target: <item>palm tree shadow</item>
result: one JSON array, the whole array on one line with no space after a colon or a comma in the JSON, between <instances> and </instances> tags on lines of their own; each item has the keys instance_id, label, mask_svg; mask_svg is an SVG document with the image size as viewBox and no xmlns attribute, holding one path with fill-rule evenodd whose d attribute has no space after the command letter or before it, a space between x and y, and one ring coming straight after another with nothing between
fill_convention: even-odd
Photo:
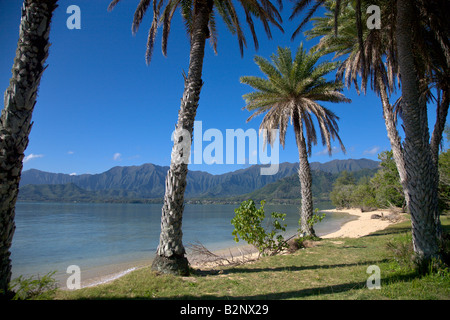
<instances>
[{"instance_id":1,"label":"palm tree shadow","mask_svg":"<svg viewBox=\"0 0 450 320\"><path fill-rule=\"evenodd\" d=\"M372 265L387 262L390 260L388 259L379 259L381 260L366 261L365 260L363 264L358 262L354 263L334 264L330 265L329 264L302 266L295 265L278 267L250 268L248 266L245 268L233 267L225 269L198 270L194 270L194 275L199 276L204 276L215 275L219 273L223 275L226 275L238 273L247 273L270 272L275 272L298 271L322 269L342 268L363 265Z\"/></svg>"}]
</instances>

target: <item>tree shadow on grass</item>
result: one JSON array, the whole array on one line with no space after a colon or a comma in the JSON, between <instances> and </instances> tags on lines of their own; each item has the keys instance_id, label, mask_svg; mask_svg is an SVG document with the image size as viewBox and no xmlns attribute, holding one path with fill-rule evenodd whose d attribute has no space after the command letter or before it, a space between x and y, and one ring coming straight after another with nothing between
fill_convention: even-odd
<instances>
[{"instance_id":1,"label":"tree shadow on grass","mask_svg":"<svg viewBox=\"0 0 450 320\"><path fill-rule=\"evenodd\" d=\"M354 290L368 290L366 281L356 281L352 282L349 282L331 285L325 285L318 287L302 288L302 289L269 293L265 293L241 296L239 295L216 295L212 294L202 295L179 295L170 297L156 298L150 299L151 300L161 301L180 300L225 300L229 301L260 300L274 300L297 299L304 299L310 297L316 297L322 299L345 299L345 296L340 298L332 295L348 292ZM383 277L381 280L381 286L391 283L398 282L405 282L410 281L420 276L414 273L410 273L410 274L398 275L390 277ZM149 300L150 297L138 296L133 298L125 297L120 297L113 299L124 300Z\"/></svg>"},{"instance_id":2,"label":"tree shadow on grass","mask_svg":"<svg viewBox=\"0 0 450 320\"><path fill-rule=\"evenodd\" d=\"M234 267L221 270L221 274L225 275L229 274L240 273L244 274L247 273L270 272L302 271L307 270L325 269L340 268L350 267L357 266L373 265L381 263L388 262L390 259L379 259L381 260L367 261L351 263L335 264L305 265L300 266L296 265L285 266L273 267L251 268L247 266L244 268Z\"/></svg>"}]
</instances>

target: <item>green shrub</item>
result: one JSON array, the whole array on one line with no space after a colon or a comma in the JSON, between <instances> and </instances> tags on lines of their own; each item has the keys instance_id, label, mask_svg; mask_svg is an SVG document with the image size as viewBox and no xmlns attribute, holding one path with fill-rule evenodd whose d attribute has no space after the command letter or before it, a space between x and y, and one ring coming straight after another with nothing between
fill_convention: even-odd
<instances>
[{"instance_id":1,"label":"green shrub","mask_svg":"<svg viewBox=\"0 0 450 320\"><path fill-rule=\"evenodd\" d=\"M261 201L261 205L259 209L257 209L254 201L250 199L251 200L244 201L239 207L235 209L235 217L230 221L235 228L232 233L236 242L239 242L239 238L256 247L262 255L275 254L288 247L288 246L282 235L278 234L280 232L286 230L286 224L282 224L285 218L286 214L272 212L270 221L271 229L269 233L262 225L265 218L264 207L265 201Z\"/></svg>"},{"instance_id":2,"label":"green shrub","mask_svg":"<svg viewBox=\"0 0 450 320\"><path fill-rule=\"evenodd\" d=\"M391 254L393 259L402 267L409 269L415 269L414 256L415 256L412 243L412 238L411 234L406 234L389 241L386 245L386 247Z\"/></svg>"},{"instance_id":3,"label":"green shrub","mask_svg":"<svg viewBox=\"0 0 450 320\"><path fill-rule=\"evenodd\" d=\"M391 253L393 258L400 266L410 270L413 270L419 274L431 274L435 273L440 274L445 274L449 273L448 264L448 259L450 251L450 240L448 235L444 234L443 238L439 245L441 258L432 258L428 260L424 260L418 259L416 254L414 251L412 241L412 235L409 233L388 242L386 246Z\"/></svg>"},{"instance_id":4,"label":"green shrub","mask_svg":"<svg viewBox=\"0 0 450 320\"><path fill-rule=\"evenodd\" d=\"M57 286L57 281L52 277L57 271L52 271L42 277L37 276L36 278L32 276L28 278L24 278L22 275L15 279L10 282L10 290L16 293L15 294L12 300L24 300L35 299L41 297L45 295L46 297L52 295L56 292Z\"/></svg>"}]
</instances>

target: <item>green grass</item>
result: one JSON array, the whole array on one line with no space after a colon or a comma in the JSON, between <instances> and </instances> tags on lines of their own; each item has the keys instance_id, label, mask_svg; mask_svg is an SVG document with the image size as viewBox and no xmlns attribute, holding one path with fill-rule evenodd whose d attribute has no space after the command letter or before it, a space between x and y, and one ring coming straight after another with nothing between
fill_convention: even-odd
<instances>
[{"instance_id":1,"label":"green grass","mask_svg":"<svg viewBox=\"0 0 450 320\"><path fill-rule=\"evenodd\" d=\"M389 241L394 242L403 241L410 233L410 222L403 222L365 237L356 239L324 239L315 243L315 247L303 249L291 254L262 258L258 261L235 267L222 267L210 272L198 272L184 278L167 275L159 275L146 268L139 269L110 283L73 291L57 291L54 299L276 299L435 299L450 299L450 272L446 270L422 276L410 268L396 261L387 247ZM377 265L381 271L381 289L369 290L366 285L369 275L365 272L370 265ZM443 230L450 231L450 216L442 216Z\"/></svg>"}]
</instances>

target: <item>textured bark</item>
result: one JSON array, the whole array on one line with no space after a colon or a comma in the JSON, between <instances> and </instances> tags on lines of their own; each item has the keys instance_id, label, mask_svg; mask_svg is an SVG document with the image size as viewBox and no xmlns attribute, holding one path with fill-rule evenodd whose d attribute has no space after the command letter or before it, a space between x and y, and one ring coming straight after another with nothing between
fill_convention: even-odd
<instances>
[{"instance_id":1,"label":"textured bark","mask_svg":"<svg viewBox=\"0 0 450 320\"><path fill-rule=\"evenodd\" d=\"M174 138L174 143L171 156L171 163L166 177L164 202L162 211L160 240L155 259L152 265L153 270L165 273L178 274L189 274L188 262L185 256L185 249L182 242L182 222L184 206L184 196L188 166L187 162L181 160L188 158L185 153L190 151L182 147L186 145L185 134ZM205 44L208 34L207 30L212 6L212 1L196 1L195 15L193 25L193 31L191 35L190 61L188 75L185 81L185 88L181 103L176 130L183 130L190 134L189 147L191 143L195 117L202 85L202 72Z\"/></svg>"},{"instance_id":2,"label":"textured bark","mask_svg":"<svg viewBox=\"0 0 450 320\"><path fill-rule=\"evenodd\" d=\"M12 78L4 96L4 108L1 113L0 124L0 290L5 294L8 290L8 285L11 279L11 269L10 250L15 228L14 217L19 183L23 164L24 152L27 146L32 125L31 120L40 81L48 54L50 25L53 11L56 7L56 0L26 0L23 5L19 39L12 71Z\"/></svg>"},{"instance_id":3,"label":"textured bark","mask_svg":"<svg viewBox=\"0 0 450 320\"><path fill-rule=\"evenodd\" d=\"M300 220L300 232L306 236L316 236L313 226L308 223L313 216L312 180L312 179L305 139L303 133L303 127L301 119L299 119L298 113L295 113L293 119L294 128L299 128L296 130L296 138L299 154L299 169L298 173L301 187L301 197Z\"/></svg>"},{"instance_id":4,"label":"textured bark","mask_svg":"<svg viewBox=\"0 0 450 320\"><path fill-rule=\"evenodd\" d=\"M395 163L400 177L400 181L403 186L406 181L407 177L406 173L404 157L403 150L401 143L401 139L397 130L395 122L395 118L392 105L390 104L388 96L386 86L378 73L377 80L380 90L380 96L382 103L383 111L383 115L385 122L387 133L391 146ZM404 188L404 194L406 203L406 207L408 207L409 201L409 195Z\"/></svg>"},{"instance_id":5,"label":"textured bark","mask_svg":"<svg viewBox=\"0 0 450 320\"><path fill-rule=\"evenodd\" d=\"M448 114L449 104L448 90L445 90L442 97L440 101L438 100L437 110L436 115L436 121L432 135L430 144L432 156L435 166L439 169L439 150L442 139L443 132L445 128L446 119ZM435 215L435 220L437 231L437 236L440 242L442 239L442 227L440 221L440 214L442 213L438 210ZM436 179L439 181L439 174L439 170L437 170L437 175ZM438 183L439 188L439 182Z\"/></svg>"},{"instance_id":6,"label":"textured bark","mask_svg":"<svg viewBox=\"0 0 450 320\"><path fill-rule=\"evenodd\" d=\"M396 32L398 51L398 58L402 83L402 97L404 101L403 114L403 122L405 134L405 139L403 145L406 172L407 176L403 186L409 197L409 208L411 216L412 226L413 246L419 260L424 262L434 257L439 257L437 235L439 227L436 218L438 211L437 191L438 183L437 169L431 153L427 120L426 103L420 96L419 86L412 45L411 27L415 20L414 2L407 0L397 0L397 25Z\"/></svg>"},{"instance_id":7,"label":"textured bark","mask_svg":"<svg viewBox=\"0 0 450 320\"><path fill-rule=\"evenodd\" d=\"M449 103L448 91L445 90L442 95L441 101L438 101L436 115L436 121L431 139L431 143L430 143L433 159L437 166L439 155L439 150L442 139L442 137L445 127L447 115L448 115Z\"/></svg>"}]
</instances>

